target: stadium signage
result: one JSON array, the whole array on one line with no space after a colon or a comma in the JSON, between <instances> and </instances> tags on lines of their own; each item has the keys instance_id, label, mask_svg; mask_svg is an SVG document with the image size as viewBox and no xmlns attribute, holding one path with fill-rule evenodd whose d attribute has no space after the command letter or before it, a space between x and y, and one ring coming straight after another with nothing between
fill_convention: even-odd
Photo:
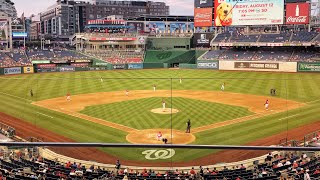
<instances>
[{"instance_id":1,"label":"stadium signage","mask_svg":"<svg viewBox=\"0 0 320 180\"><path fill-rule=\"evenodd\" d=\"M196 47L210 47L210 43L213 37L213 34L211 33L195 33L194 36L194 41L196 45Z\"/></svg>"},{"instance_id":2,"label":"stadium signage","mask_svg":"<svg viewBox=\"0 0 320 180\"><path fill-rule=\"evenodd\" d=\"M194 1L195 7L213 7L213 0L196 0Z\"/></svg>"},{"instance_id":3,"label":"stadium signage","mask_svg":"<svg viewBox=\"0 0 320 180\"><path fill-rule=\"evenodd\" d=\"M95 66L108 66L109 63L105 62L95 62Z\"/></svg>"},{"instance_id":4,"label":"stadium signage","mask_svg":"<svg viewBox=\"0 0 320 180\"><path fill-rule=\"evenodd\" d=\"M23 67L23 72L26 73L34 73L34 67Z\"/></svg>"},{"instance_id":5,"label":"stadium signage","mask_svg":"<svg viewBox=\"0 0 320 180\"><path fill-rule=\"evenodd\" d=\"M279 24L283 24L284 8L284 0L245 0L241 1L225 0L214 0L214 26L224 26L247 25L252 25Z\"/></svg>"},{"instance_id":6,"label":"stadium signage","mask_svg":"<svg viewBox=\"0 0 320 180\"><path fill-rule=\"evenodd\" d=\"M309 15L310 9L309 11L310 5L309 3L287 3L286 6L286 24L308 24L309 22Z\"/></svg>"},{"instance_id":7,"label":"stadium signage","mask_svg":"<svg viewBox=\"0 0 320 180\"><path fill-rule=\"evenodd\" d=\"M251 69L279 69L279 64L277 63L262 63L246 62L235 62L234 64L234 68Z\"/></svg>"},{"instance_id":8,"label":"stadium signage","mask_svg":"<svg viewBox=\"0 0 320 180\"><path fill-rule=\"evenodd\" d=\"M90 60L70 60L71 63L89 63L92 61Z\"/></svg>"},{"instance_id":9,"label":"stadium signage","mask_svg":"<svg viewBox=\"0 0 320 180\"><path fill-rule=\"evenodd\" d=\"M57 64L62 64L69 63L69 60L53 60L50 62Z\"/></svg>"},{"instance_id":10,"label":"stadium signage","mask_svg":"<svg viewBox=\"0 0 320 180\"><path fill-rule=\"evenodd\" d=\"M128 64L128 69L143 69L143 64L141 63L136 63L132 64Z\"/></svg>"},{"instance_id":11,"label":"stadium signage","mask_svg":"<svg viewBox=\"0 0 320 180\"><path fill-rule=\"evenodd\" d=\"M46 68L39 68L38 67L37 72L57 72L59 71L55 68L48 69Z\"/></svg>"},{"instance_id":12,"label":"stadium signage","mask_svg":"<svg viewBox=\"0 0 320 180\"><path fill-rule=\"evenodd\" d=\"M89 67L89 70L107 70L107 68L105 67Z\"/></svg>"},{"instance_id":13,"label":"stadium signage","mask_svg":"<svg viewBox=\"0 0 320 180\"><path fill-rule=\"evenodd\" d=\"M320 63L307 63L301 62L299 63L298 64L298 71L303 72L320 72Z\"/></svg>"},{"instance_id":14,"label":"stadium signage","mask_svg":"<svg viewBox=\"0 0 320 180\"><path fill-rule=\"evenodd\" d=\"M198 61L197 64L197 68L200 69L219 69L219 62L217 61Z\"/></svg>"},{"instance_id":15,"label":"stadium signage","mask_svg":"<svg viewBox=\"0 0 320 180\"><path fill-rule=\"evenodd\" d=\"M14 67L12 68L4 68L4 73L5 75L16 74L21 74L21 67Z\"/></svg>"},{"instance_id":16,"label":"stadium signage","mask_svg":"<svg viewBox=\"0 0 320 180\"><path fill-rule=\"evenodd\" d=\"M51 62L48 60L36 60L32 61L32 64L48 64Z\"/></svg>"},{"instance_id":17,"label":"stadium signage","mask_svg":"<svg viewBox=\"0 0 320 180\"><path fill-rule=\"evenodd\" d=\"M59 71L62 72L64 72L75 71L75 67L73 66L62 66L64 67L59 67Z\"/></svg>"},{"instance_id":18,"label":"stadium signage","mask_svg":"<svg viewBox=\"0 0 320 180\"><path fill-rule=\"evenodd\" d=\"M194 27L207 27L212 26L212 8L195 8L194 11Z\"/></svg>"},{"instance_id":19,"label":"stadium signage","mask_svg":"<svg viewBox=\"0 0 320 180\"><path fill-rule=\"evenodd\" d=\"M113 67L113 69L125 69L125 64L114 64Z\"/></svg>"},{"instance_id":20,"label":"stadium signage","mask_svg":"<svg viewBox=\"0 0 320 180\"><path fill-rule=\"evenodd\" d=\"M78 67L88 67L89 65L89 63L72 63L71 66Z\"/></svg>"},{"instance_id":21,"label":"stadium signage","mask_svg":"<svg viewBox=\"0 0 320 180\"><path fill-rule=\"evenodd\" d=\"M55 68L56 66L56 64L38 64L37 67L40 68Z\"/></svg>"},{"instance_id":22,"label":"stadium signage","mask_svg":"<svg viewBox=\"0 0 320 180\"><path fill-rule=\"evenodd\" d=\"M90 38L90 41L133 41L137 40L137 38Z\"/></svg>"}]
</instances>

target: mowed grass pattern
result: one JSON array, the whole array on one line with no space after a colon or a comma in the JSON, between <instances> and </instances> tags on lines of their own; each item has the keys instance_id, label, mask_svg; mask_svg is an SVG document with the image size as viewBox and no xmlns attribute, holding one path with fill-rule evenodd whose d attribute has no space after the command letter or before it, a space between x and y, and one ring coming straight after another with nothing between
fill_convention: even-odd
<instances>
[{"instance_id":1,"label":"mowed grass pattern","mask_svg":"<svg viewBox=\"0 0 320 180\"><path fill-rule=\"evenodd\" d=\"M68 91L73 95L99 92L133 90L152 90L152 85L156 84L158 90L220 90L220 86L224 81L226 84L226 91L239 93L269 96L270 88L277 88L277 97L307 103L308 105L302 108L224 127L213 129L196 134L197 139L193 144L230 144L239 145L307 124L315 122L320 120L320 73L279 73L257 72L230 72L206 70L162 70L109 71L62 73L52 73L6 76L0 76L0 111L36 125L79 142L125 142L127 133L111 128L89 122L85 120L32 105L29 102L65 96ZM118 156L122 159L139 160L146 161L141 153L144 149L129 149L109 148L102 151ZM187 161L201 157L213 152L208 150L177 150L172 161ZM147 128L154 128L155 122L144 123L149 118L142 113L136 118L140 118L137 124L123 121L124 125ZM193 115L195 111L201 114L201 109L194 108L193 112L189 111L185 117L181 117L182 121L181 128L185 129L185 122L188 116ZM39 112L54 117L51 119L37 113ZM34 98L30 97L29 92L33 88ZM193 116L193 128L195 125L197 117ZM184 78L182 84L178 83L180 77ZM157 99L155 103L157 107L161 106ZM226 114L222 108L221 116ZM99 81L102 76L104 82ZM181 126L176 124L178 130ZM173 105L174 109L176 98Z\"/></svg>"},{"instance_id":2,"label":"mowed grass pattern","mask_svg":"<svg viewBox=\"0 0 320 180\"><path fill-rule=\"evenodd\" d=\"M166 98L167 108L173 107L181 112L171 115L157 114L150 111L151 109L162 108L161 101L162 103L162 98L155 98L147 98L114 103L102 105L98 105L87 107L80 112L88 115L121 124L141 130L143 129L158 128L162 128L167 129L172 128L180 130L184 130L188 118L192 119L192 127L197 127L228 120L253 114L245 108L223 104L190 99L178 97L172 99L172 104L171 102L171 98Z\"/></svg>"}]
</instances>

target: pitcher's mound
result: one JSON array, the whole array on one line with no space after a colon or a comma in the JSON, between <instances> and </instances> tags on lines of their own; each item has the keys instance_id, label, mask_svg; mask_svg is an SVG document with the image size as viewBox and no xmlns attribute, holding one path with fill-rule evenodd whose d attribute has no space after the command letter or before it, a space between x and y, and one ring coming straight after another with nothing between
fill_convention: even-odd
<instances>
[{"instance_id":1,"label":"pitcher's mound","mask_svg":"<svg viewBox=\"0 0 320 180\"><path fill-rule=\"evenodd\" d=\"M134 131L127 135L126 138L128 142L135 144L163 144L165 143L161 140L157 140L157 135L160 131L162 134L162 138L166 138L168 140L167 144L188 144L192 142L196 139L194 135L190 133L186 133L182 131L167 129L145 129L147 130Z\"/></svg>"},{"instance_id":2,"label":"pitcher's mound","mask_svg":"<svg viewBox=\"0 0 320 180\"><path fill-rule=\"evenodd\" d=\"M178 109L170 108L164 108L166 109L160 108L155 108L157 109L152 109L151 112L159 114L172 114L170 113L174 114L179 112L179 110Z\"/></svg>"}]
</instances>

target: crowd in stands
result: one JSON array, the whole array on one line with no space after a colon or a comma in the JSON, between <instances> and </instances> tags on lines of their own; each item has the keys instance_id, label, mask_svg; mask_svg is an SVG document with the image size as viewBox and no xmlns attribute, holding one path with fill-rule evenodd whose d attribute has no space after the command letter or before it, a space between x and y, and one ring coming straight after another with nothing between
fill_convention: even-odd
<instances>
[{"instance_id":1,"label":"crowd in stands","mask_svg":"<svg viewBox=\"0 0 320 180\"><path fill-rule=\"evenodd\" d=\"M87 50L86 52L89 56L93 56L106 61L112 64L118 64L135 63L139 63L143 62L144 51L142 50L131 50L127 49L129 50L105 50L95 51Z\"/></svg>"},{"instance_id":2,"label":"crowd in stands","mask_svg":"<svg viewBox=\"0 0 320 180\"><path fill-rule=\"evenodd\" d=\"M296 179L311 180L319 179L320 175L320 158L312 154L307 155L306 153L297 154L296 152L281 152L273 154L269 153L263 162L257 162L255 161L248 167L242 164L236 164L233 166L227 167L225 166L220 169L206 167L192 168L188 170L180 170L178 169L159 172L151 169L135 170L136 169L123 168L119 160L115 163L115 167L111 169L107 169L92 165L90 167L86 167L79 163L69 161L62 164L52 160L46 159L40 156L31 149L24 149L26 150L13 152L8 157L0 159L0 179L5 179L9 180L14 179L34 179L43 180L50 179L54 180L77 179L113 179L121 180L136 179L147 180L168 179L209 180L252 180L256 179L261 180L292 180Z\"/></svg>"},{"instance_id":3,"label":"crowd in stands","mask_svg":"<svg viewBox=\"0 0 320 180\"><path fill-rule=\"evenodd\" d=\"M255 42L276 43L297 43L310 42L313 40L318 42L320 38L320 33L318 32L313 31L309 32L304 30L298 31L291 31L271 32L273 33L267 32L258 32L254 31L249 33L244 33L246 32L235 30L237 31L223 32L218 34L213 40L213 42L218 43L239 42L252 42L257 43Z\"/></svg>"},{"instance_id":4,"label":"crowd in stands","mask_svg":"<svg viewBox=\"0 0 320 180\"><path fill-rule=\"evenodd\" d=\"M59 48L60 49L52 49L48 50L34 49L27 50L26 53L29 59L32 60L56 60L54 59L63 60L72 60L83 59L87 59L89 58L83 55L67 49L63 49Z\"/></svg>"},{"instance_id":5,"label":"crowd in stands","mask_svg":"<svg viewBox=\"0 0 320 180\"><path fill-rule=\"evenodd\" d=\"M298 61L311 62L318 60L320 57L320 53L315 51L298 50L286 49L270 49L272 48L266 49L261 48L259 49L239 49L229 48L231 49L217 50L211 50L209 51L201 57L200 56L199 60L235 60L258 61L290 61L294 62Z\"/></svg>"},{"instance_id":6,"label":"crowd in stands","mask_svg":"<svg viewBox=\"0 0 320 180\"><path fill-rule=\"evenodd\" d=\"M32 65L30 61L28 60L26 56L25 51L21 50L13 50L15 51L5 53L3 52L0 53L0 67L7 67L24 66L28 66Z\"/></svg>"}]
</instances>

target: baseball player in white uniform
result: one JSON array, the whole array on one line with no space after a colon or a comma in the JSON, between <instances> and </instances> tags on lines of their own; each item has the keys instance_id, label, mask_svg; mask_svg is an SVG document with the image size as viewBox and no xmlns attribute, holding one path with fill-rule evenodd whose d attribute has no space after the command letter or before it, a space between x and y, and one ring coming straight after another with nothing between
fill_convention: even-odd
<instances>
[{"instance_id":1,"label":"baseball player in white uniform","mask_svg":"<svg viewBox=\"0 0 320 180\"><path fill-rule=\"evenodd\" d=\"M166 104L165 100L162 100L162 106L163 112L165 112Z\"/></svg>"},{"instance_id":2,"label":"baseball player in white uniform","mask_svg":"<svg viewBox=\"0 0 320 180\"><path fill-rule=\"evenodd\" d=\"M102 83L103 81L102 76L100 79Z\"/></svg>"},{"instance_id":3,"label":"baseball player in white uniform","mask_svg":"<svg viewBox=\"0 0 320 180\"><path fill-rule=\"evenodd\" d=\"M221 86L221 90L224 91L225 87L225 83L224 82Z\"/></svg>"},{"instance_id":4,"label":"baseball player in white uniform","mask_svg":"<svg viewBox=\"0 0 320 180\"><path fill-rule=\"evenodd\" d=\"M156 90L156 85L154 83L153 88L154 93Z\"/></svg>"},{"instance_id":5,"label":"baseball player in white uniform","mask_svg":"<svg viewBox=\"0 0 320 180\"><path fill-rule=\"evenodd\" d=\"M129 91L127 89L125 92L126 96L130 95L129 94Z\"/></svg>"},{"instance_id":6,"label":"baseball player in white uniform","mask_svg":"<svg viewBox=\"0 0 320 180\"><path fill-rule=\"evenodd\" d=\"M182 78L181 77L179 81L181 85L182 82Z\"/></svg>"},{"instance_id":7,"label":"baseball player in white uniform","mask_svg":"<svg viewBox=\"0 0 320 180\"><path fill-rule=\"evenodd\" d=\"M265 108L267 111L269 107L269 103L268 98L265 103Z\"/></svg>"}]
</instances>

